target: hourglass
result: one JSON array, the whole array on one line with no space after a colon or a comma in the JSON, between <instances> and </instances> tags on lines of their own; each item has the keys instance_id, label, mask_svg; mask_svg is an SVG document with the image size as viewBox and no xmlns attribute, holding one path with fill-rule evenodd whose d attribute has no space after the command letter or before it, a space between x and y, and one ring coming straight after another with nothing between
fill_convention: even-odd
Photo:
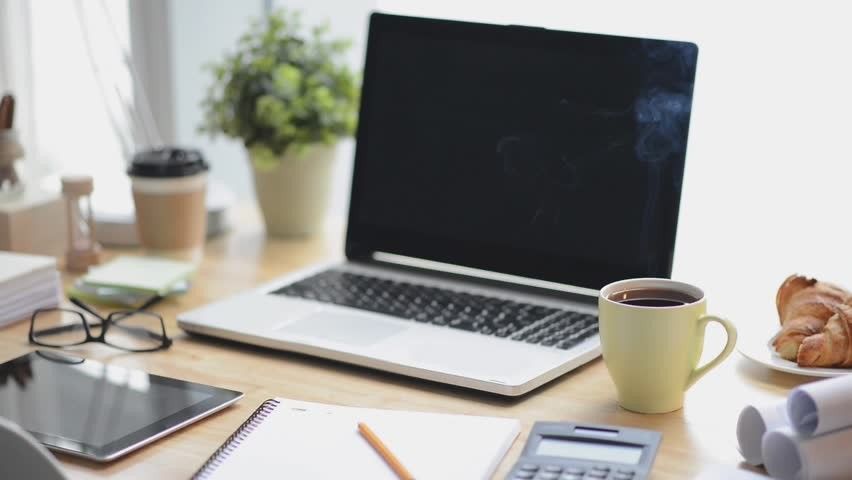
<instances>
[{"instance_id":1,"label":"hourglass","mask_svg":"<svg viewBox=\"0 0 852 480\"><path fill-rule=\"evenodd\" d=\"M66 268L71 271L84 272L88 270L89 266L99 263L100 259L101 248L95 239L94 223L91 204L91 196L93 189L93 179L89 176L64 176L62 180L62 192L66 199L68 232L68 249L66 253Z\"/></svg>"}]
</instances>

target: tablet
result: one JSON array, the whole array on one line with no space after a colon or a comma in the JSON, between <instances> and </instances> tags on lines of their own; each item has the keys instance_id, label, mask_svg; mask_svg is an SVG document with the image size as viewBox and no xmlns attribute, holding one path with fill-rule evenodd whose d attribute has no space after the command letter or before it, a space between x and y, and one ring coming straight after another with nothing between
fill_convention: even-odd
<instances>
[{"instance_id":1,"label":"tablet","mask_svg":"<svg viewBox=\"0 0 852 480\"><path fill-rule=\"evenodd\" d=\"M39 350L0 364L0 415L20 425L48 448L98 461L110 461L192 423L234 403L244 395L240 392L159 376L52 351Z\"/></svg>"}]
</instances>

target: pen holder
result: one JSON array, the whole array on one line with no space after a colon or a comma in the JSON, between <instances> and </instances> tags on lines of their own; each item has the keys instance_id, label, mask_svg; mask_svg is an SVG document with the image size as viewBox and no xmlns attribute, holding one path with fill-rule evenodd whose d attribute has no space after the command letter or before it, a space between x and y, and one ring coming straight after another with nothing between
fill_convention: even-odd
<instances>
[{"instance_id":1,"label":"pen holder","mask_svg":"<svg viewBox=\"0 0 852 480\"><path fill-rule=\"evenodd\" d=\"M24 155L23 149L19 142L17 131L12 129L0 130L0 201L6 200L18 197L23 191L24 185L15 162Z\"/></svg>"}]
</instances>

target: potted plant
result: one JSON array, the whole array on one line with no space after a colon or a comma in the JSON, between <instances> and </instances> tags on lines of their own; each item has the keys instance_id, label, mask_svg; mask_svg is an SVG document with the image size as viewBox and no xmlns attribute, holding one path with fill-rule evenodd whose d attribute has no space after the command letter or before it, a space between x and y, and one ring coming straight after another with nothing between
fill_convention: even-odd
<instances>
[{"instance_id":1,"label":"potted plant","mask_svg":"<svg viewBox=\"0 0 852 480\"><path fill-rule=\"evenodd\" d=\"M240 39L236 51L227 55L221 62L210 65L214 80L202 104L204 119L199 131L215 136L219 134L241 140L248 152L252 165L257 196L269 235L309 235L320 227L327 207L333 161L337 144L341 138L353 134L356 125L359 85L355 74L344 64L343 55L349 47L349 41L327 38L328 26L324 25L305 30L298 13L280 10L255 23Z\"/></svg>"}]
</instances>

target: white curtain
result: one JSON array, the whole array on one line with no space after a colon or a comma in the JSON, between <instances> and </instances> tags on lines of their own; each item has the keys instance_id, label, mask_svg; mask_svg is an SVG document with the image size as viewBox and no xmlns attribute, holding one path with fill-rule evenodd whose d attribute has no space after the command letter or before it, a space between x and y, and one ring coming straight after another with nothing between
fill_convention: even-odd
<instances>
[{"instance_id":1,"label":"white curtain","mask_svg":"<svg viewBox=\"0 0 852 480\"><path fill-rule=\"evenodd\" d=\"M25 175L32 182L39 182L42 178L69 173L79 173L102 177L122 175L125 163L127 138L134 138L129 114L121 115L134 107L129 75L119 52L129 49L129 28L127 1L56 1L0 0L0 91L14 93L17 103L15 125L23 141L26 155L23 164ZM111 59L105 52L107 47L113 47ZM117 97L125 101L121 106Z\"/></svg>"}]
</instances>

